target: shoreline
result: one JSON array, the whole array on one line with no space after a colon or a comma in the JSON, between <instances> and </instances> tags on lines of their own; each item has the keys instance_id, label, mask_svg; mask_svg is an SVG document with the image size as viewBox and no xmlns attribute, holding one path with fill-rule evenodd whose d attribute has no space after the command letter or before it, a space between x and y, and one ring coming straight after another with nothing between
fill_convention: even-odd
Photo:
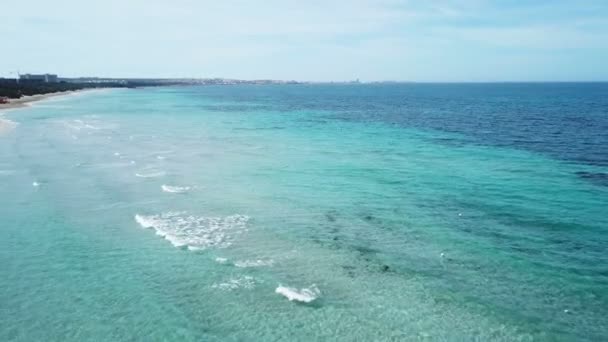
<instances>
[{"instance_id":1,"label":"shoreline","mask_svg":"<svg viewBox=\"0 0 608 342\"><path fill-rule=\"evenodd\" d=\"M78 93L82 93L86 91L99 90L98 88L94 89L86 89L74 90L50 93L25 96L18 99L12 99L8 104L0 104L0 136L4 135L14 129L19 124L6 118L6 114L11 111L18 109L29 107L34 103L47 99L60 96L70 95Z\"/></svg>"},{"instance_id":2,"label":"shoreline","mask_svg":"<svg viewBox=\"0 0 608 342\"><path fill-rule=\"evenodd\" d=\"M4 110L8 109L12 109L21 108L29 106L33 103L49 98L64 95L69 95L75 93L85 91L83 90L73 90L69 91L57 92L52 93L32 95L24 96L20 98L16 99L9 99L10 102L5 104L0 104L0 114Z\"/></svg>"}]
</instances>

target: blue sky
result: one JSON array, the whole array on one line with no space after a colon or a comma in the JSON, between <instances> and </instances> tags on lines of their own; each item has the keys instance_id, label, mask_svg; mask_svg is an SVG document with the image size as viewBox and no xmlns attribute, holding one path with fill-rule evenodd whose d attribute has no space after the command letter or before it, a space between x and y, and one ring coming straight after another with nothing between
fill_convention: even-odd
<instances>
[{"instance_id":1,"label":"blue sky","mask_svg":"<svg viewBox=\"0 0 608 342\"><path fill-rule=\"evenodd\" d=\"M51 72L67 76L166 77L220 77L250 79L344 80L467 81L545 81L608 80L608 0L568 1L466 0L408 1L382 0L235 1L179 0L53 0L0 0L0 76L10 76L17 72Z\"/></svg>"}]
</instances>

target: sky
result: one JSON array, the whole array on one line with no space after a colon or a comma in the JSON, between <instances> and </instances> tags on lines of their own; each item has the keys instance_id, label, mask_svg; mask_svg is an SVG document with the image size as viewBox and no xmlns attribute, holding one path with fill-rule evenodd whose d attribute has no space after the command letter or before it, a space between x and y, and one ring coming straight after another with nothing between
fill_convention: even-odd
<instances>
[{"instance_id":1,"label":"sky","mask_svg":"<svg viewBox=\"0 0 608 342\"><path fill-rule=\"evenodd\" d=\"M497 81L608 81L608 0L537 0L533 1L517 0L400 0L275 0L255 1L233 0L18 0L0 0L0 76L13 77L18 73L56 73L61 76L140 77L174 77L302 80L307 81L338 81L359 79L366 81L474 82Z\"/></svg>"}]
</instances>

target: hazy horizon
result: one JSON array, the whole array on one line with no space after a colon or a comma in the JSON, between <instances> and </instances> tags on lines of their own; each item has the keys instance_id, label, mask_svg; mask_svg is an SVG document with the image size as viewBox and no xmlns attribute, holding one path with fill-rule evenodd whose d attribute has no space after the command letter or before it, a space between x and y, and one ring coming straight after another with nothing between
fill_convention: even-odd
<instances>
[{"instance_id":1,"label":"hazy horizon","mask_svg":"<svg viewBox=\"0 0 608 342\"><path fill-rule=\"evenodd\" d=\"M269 79L325 82L338 81L456 82L572 82L608 80L608 69L603 61L608 60L608 2L590 1L583 6L567 1L538 1L527 4L478 0L474 1L439 1L420 3L387 0L377 2L364 0L317 2L272 1L264 4L253 4L243 1L218 2L181 0L169 2L136 0L125 3L115 0L94 4L65 0L48 3L41 1L28 0L12 4L0 14L0 34L8 38L3 43L3 50L12 52L0 55L0 77L13 77L18 73L55 73L64 77L184 78Z\"/></svg>"}]
</instances>

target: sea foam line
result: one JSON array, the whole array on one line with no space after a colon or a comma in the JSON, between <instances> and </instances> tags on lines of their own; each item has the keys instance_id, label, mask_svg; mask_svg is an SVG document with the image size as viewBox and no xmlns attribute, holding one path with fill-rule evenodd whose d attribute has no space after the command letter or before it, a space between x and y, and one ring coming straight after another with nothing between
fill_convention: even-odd
<instances>
[{"instance_id":1,"label":"sea foam line","mask_svg":"<svg viewBox=\"0 0 608 342\"><path fill-rule=\"evenodd\" d=\"M241 268L260 267L269 266L273 266L274 264L274 260L270 259L266 260L259 259L255 260L241 260L234 262L234 266Z\"/></svg>"},{"instance_id":2,"label":"sea foam line","mask_svg":"<svg viewBox=\"0 0 608 342\"><path fill-rule=\"evenodd\" d=\"M241 277L233 278L226 282L220 283L215 283L210 287L223 290L235 290L239 288L251 289L251 288L255 287L256 282L254 278L250 276L243 276Z\"/></svg>"},{"instance_id":3,"label":"sea foam line","mask_svg":"<svg viewBox=\"0 0 608 342\"><path fill-rule=\"evenodd\" d=\"M280 285L276 288L275 293L280 294L287 298L290 301L294 301L306 303L309 303L317 299L321 294L321 293L317 286L314 284L307 288L300 289Z\"/></svg>"},{"instance_id":4,"label":"sea foam line","mask_svg":"<svg viewBox=\"0 0 608 342\"><path fill-rule=\"evenodd\" d=\"M212 247L224 248L230 245L233 238L237 235L247 230L247 222L250 217L243 215L234 215L223 217L211 217L188 215L184 212L170 212L157 215L147 215L135 214L135 220L141 227L155 230L156 234L164 238L177 248L186 248L190 250L200 250Z\"/></svg>"},{"instance_id":5,"label":"sea foam line","mask_svg":"<svg viewBox=\"0 0 608 342\"><path fill-rule=\"evenodd\" d=\"M162 186L161 184L161 188L163 192L174 193L185 193L191 190L193 188L189 186L172 186L163 184Z\"/></svg>"},{"instance_id":6,"label":"sea foam line","mask_svg":"<svg viewBox=\"0 0 608 342\"><path fill-rule=\"evenodd\" d=\"M157 171L157 172L139 173L135 173L136 178L137 177L144 178L152 178L161 177L167 174L163 171Z\"/></svg>"}]
</instances>

